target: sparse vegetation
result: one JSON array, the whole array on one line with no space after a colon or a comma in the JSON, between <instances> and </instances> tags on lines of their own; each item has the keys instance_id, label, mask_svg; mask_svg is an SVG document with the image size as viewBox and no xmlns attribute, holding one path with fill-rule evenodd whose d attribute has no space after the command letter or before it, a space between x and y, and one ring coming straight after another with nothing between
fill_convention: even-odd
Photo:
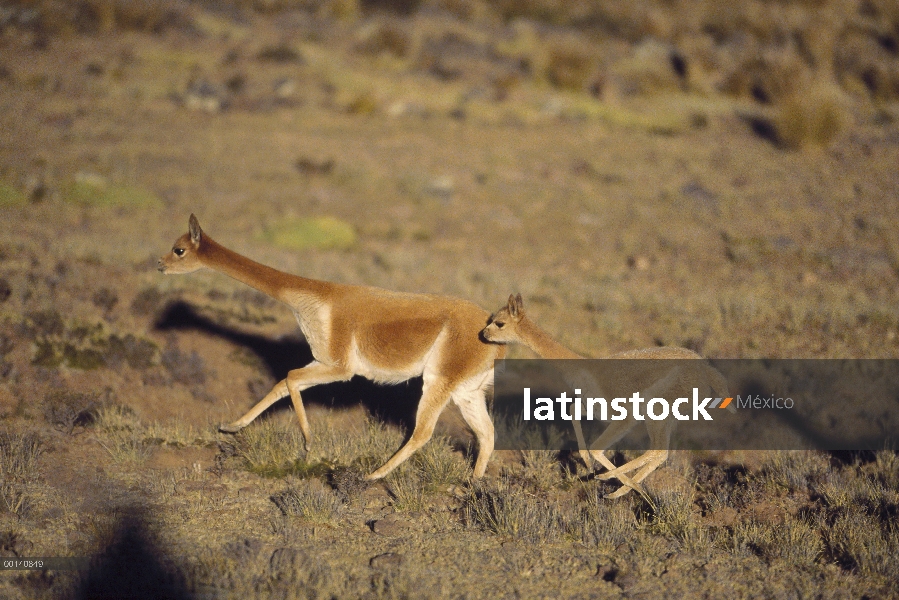
<instances>
[{"instance_id":1,"label":"sparse vegetation","mask_svg":"<svg viewBox=\"0 0 899 600\"><path fill-rule=\"evenodd\" d=\"M464 508L466 523L498 535L520 539L533 543L550 543L559 541L565 533L565 521L559 506L524 489L507 477L495 483L487 482L475 485L467 499Z\"/></svg>"},{"instance_id":2,"label":"sparse vegetation","mask_svg":"<svg viewBox=\"0 0 899 600\"><path fill-rule=\"evenodd\" d=\"M14 187L4 182L0 181L0 206L5 208L23 206L27 204L27 199L21 191Z\"/></svg>"},{"instance_id":3,"label":"sparse vegetation","mask_svg":"<svg viewBox=\"0 0 899 600\"><path fill-rule=\"evenodd\" d=\"M235 436L216 427L263 397L283 374L312 360L288 309L238 282L198 274L189 283L155 273L155 262L194 211L215 238L259 261L302 276L397 290L449 293L488 308L521 290L539 323L577 351L596 356L660 344L686 346L712 357L894 358L899 355L896 171L899 133L896 2L872 1L628 3L488 0L228 0L224 2L100 0L6 0L0 7L0 480L0 555L99 557L82 571L20 572L0 578L0 597L13 599L121 596L378 598L546 596L897 597L899 455L893 448L862 452L680 452L645 481L649 497L604 498L618 486L596 480L568 453L497 451L484 481L470 482L473 443L458 417L448 410L434 438L386 482L362 479L391 456L409 435L416 384L385 387L354 380L304 392L314 436L308 453L287 399ZM185 90L214 93L215 111L189 111Z\"/></svg>"},{"instance_id":4,"label":"sparse vegetation","mask_svg":"<svg viewBox=\"0 0 899 600\"><path fill-rule=\"evenodd\" d=\"M324 475L328 468L320 462L317 468L305 462L306 454L303 436L296 424L272 419L267 419L241 431L238 438L238 452L248 470L264 476L281 478L288 474L303 475Z\"/></svg>"},{"instance_id":5,"label":"sparse vegetation","mask_svg":"<svg viewBox=\"0 0 899 600\"><path fill-rule=\"evenodd\" d=\"M285 491L272 495L272 500L285 516L295 516L300 517L310 522L331 523L335 521L343 507L343 503L335 492L322 486L317 480L299 482L297 485L288 487Z\"/></svg>"},{"instance_id":6,"label":"sparse vegetation","mask_svg":"<svg viewBox=\"0 0 899 600\"><path fill-rule=\"evenodd\" d=\"M79 392L57 391L49 394L45 397L42 405L44 416L47 422L71 435L74 431L76 426L83 426L93 423L96 418L98 410L101 406L99 395Z\"/></svg>"},{"instance_id":7,"label":"sparse vegetation","mask_svg":"<svg viewBox=\"0 0 899 600\"><path fill-rule=\"evenodd\" d=\"M63 196L66 201L78 204L100 207L128 207L143 210L162 207L162 201L154 194L147 190L132 186L113 185L108 183L102 177L92 174L84 174L65 189Z\"/></svg>"},{"instance_id":8,"label":"sparse vegetation","mask_svg":"<svg viewBox=\"0 0 899 600\"><path fill-rule=\"evenodd\" d=\"M28 485L37 477L37 462L44 448L39 436L33 432L27 433L19 433L7 430L0 430L0 499L2 503L1 509L21 517L26 515L30 511L33 501Z\"/></svg>"},{"instance_id":9,"label":"sparse vegetation","mask_svg":"<svg viewBox=\"0 0 899 600\"><path fill-rule=\"evenodd\" d=\"M97 438L98 442L106 451L114 462L131 464L144 462L149 456L152 449L144 433L142 424L133 410L125 406L109 404L98 409L96 418L98 428L101 432Z\"/></svg>"},{"instance_id":10,"label":"sparse vegetation","mask_svg":"<svg viewBox=\"0 0 899 600\"><path fill-rule=\"evenodd\" d=\"M839 91L830 86L816 84L796 91L783 100L778 107L778 114L774 121L777 142L788 149L800 149L806 146L827 146L846 126L849 116L844 100L839 96Z\"/></svg>"}]
</instances>

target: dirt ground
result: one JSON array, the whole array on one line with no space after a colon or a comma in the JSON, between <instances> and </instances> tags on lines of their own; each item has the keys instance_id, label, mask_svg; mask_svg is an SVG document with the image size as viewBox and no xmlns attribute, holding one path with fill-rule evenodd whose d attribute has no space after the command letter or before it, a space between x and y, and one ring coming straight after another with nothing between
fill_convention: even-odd
<instances>
[{"instance_id":1,"label":"dirt ground","mask_svg":"<svg viewBox=\"0 0 899 600\"><path fill-rule=\"evenodd\" d=\"M298 435L287 400L238 437L216 432L217 424L235 419L310 355L289 309L222 275L162 276L155 262L185 230L191 212L215 240L262 263L311 278L462 297L495 311L512 292L522 292L531 318L578 353L598 357L637 347L678 344L710 357L899 358L899 110L894 100L843 96L837 133L792 147L783 131L786 109L734 95L683 88L597 96L519 73L519 63L484 45L524 43L521 22L483 24L436 13L342 20L298 10L269 13L214 9L203 3L176 3L181 19L154 30L118 28L84 33L6 25L0 39L0 449L4 452L0 556L96 556L86 571L0 572L0 595L7 597L445 597L896 597L899 460L893 450L848 455L678 452L648 481L653 506L634 494L616 501L570 457L496 453L483 485L467 480L472 440L459 416L447 410L432 453L386 482L367 487L352 478L399 447L414 409L421 382L384 388L356 380L307 392L314 434L325 440L301 460L251 457L253 448L269 454ZM463 476L434 474L461 464Z\"/></svg>"}]
</instances>

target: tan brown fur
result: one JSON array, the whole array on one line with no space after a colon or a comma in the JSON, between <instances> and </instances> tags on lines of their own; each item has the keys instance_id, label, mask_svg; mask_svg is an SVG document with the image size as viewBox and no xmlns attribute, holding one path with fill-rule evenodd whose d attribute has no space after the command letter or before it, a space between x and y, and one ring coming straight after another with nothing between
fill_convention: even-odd
<instances>
[{"instance_id":1,"label":"tan brown fur","mask_svg":"<svg viewBox=\"0 0 899 600\"><path fill-rule=\"evenodd\" d=\"M655 368L648 372L620 374L621 381L610 382L613 386L621 384L632 389L635 384L642 389L644 397L656 397L664 392L685 394L685 387L702 381L719 393L727 393L727 381L698 354L688 349L676 347L657 347L626 351L612 355L607 359L680 359L697 360L696 367L687 369L679 366L671 370ZM625 486L608 496L616 499L633 489L644 493L639 483L668 459L667 449L674 422L671 418L661 422L648 419L645 422L653 448L666 447L649 451L616 469L605 455L605 451L638 423L633 418L622 421L613 421L589 447L589 455L609 470L598 477L602 479L618 478ZM481 332L481 339L496 343L521 343L544 359L580 359L585 358L565 347L527 317L520 294L510 296L506 305L492 315L487 325ZM582 456L589 467L590 463L579 422L573 421ZM632 480L626 474L638 469Z\"/></svg>"},{"instance_id":2,"label":"tan brown fur","mask_svg":"<svg viewBox=\"0 0 899 600\"><path fill-rule=\"evenodd\" d=\"M172 274L190 273L205 268L219 271L287 304L293 311L315 358L308 366L288 372L287 378L277 383L270 393L237 421L220 427L222 431L235 432L247 425L280 398L290 394L308 448L312 436L300 392L315 385L346 380L357 374L382 383L394 383L418 376L423 376L423 394L417 411L415 428L408 442L384 465L369 475L370 480L384 477L430 439L439 414L451 399L456 403L478 440L479 450L473 477L482 477L493 449L494 432L485 401L485 392L492 384L493 361L506 355L504 346L484 343L477 334L490 315L470 302L446 296L395 292L367 286L337 284L295 276L258 263L220 245L202 231L195 216L191 214L188 233L178 239L169 253L159 259L159 271Z\"/></svg>"}]
</instances>

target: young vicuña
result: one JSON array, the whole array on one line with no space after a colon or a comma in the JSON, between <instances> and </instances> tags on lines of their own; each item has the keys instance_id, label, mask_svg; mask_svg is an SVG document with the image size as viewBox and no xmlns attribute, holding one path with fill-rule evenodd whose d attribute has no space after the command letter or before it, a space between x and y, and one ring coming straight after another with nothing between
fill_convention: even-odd
<instances>
[{"instance_id":1,"label":"young vicu\u00f1a","mask_svg":"<svg viewBox=\"0 0 899 600\"><path fill-rule=\"evenodd\" d=\"M259 402L238 420L219 428L226 433L241 430L278 400L290 394L308 450L312 435L300 392L316 385L348 380L356 374L380 383L397 383L422 375L423 391L411 437L385 464L367 476L377 480L387 475L430 439L440 414L451 398L476 437L479 449L472 476L483 476L494 447L494 428L486 407L485 392L493 384L493 361L506 355L504 346L482 342L478 334L490 314L470 302L445 296L394 292L374 287L333 283L291 275L258 263L220 245L202 231L195 215L189 216L189 231L175 242L171 251L159 260L158 269L167 274L190 273L205 268L223 273L287 304L294 313L315 359L303 368L292 370Z\"/></svg>"},{"instance_id":2,"label":"young vicu\u00f1a","mask_svg":"<svg viewBox=\"0 0 899 600\"><path fill-rule=\"evenodd\" d=\"M684 362L669 370L657 364L652 370L633 373L622 373L621 378L627 385L642 388L642 396L648 398L657 397L667 392L702 383L719 393L727 394L727 383L723 376L698 354L690 350L676 347L656 347L622 352L612 355L606 359L677 359L698 360L687 368ZM604 452L638 423L632 416L625 420L612 422L589 447L589 454L609 470L598 477L603 480L617 477L625 486L606 497L617 498L634 489L644 494L639 484L667 459L669 442L674 421L668 418L663 421L645 420L652 448L639 457L616 468ZM528 347L543 359L580 359L584 358L559 343L526 316L521 295L510 296L506 305L492 315L488 324L480 333L483 340L500 344L519 343ZM582 456L590 467L579 421L573 422ZM625 474L638 469L632 480Z\"/></svg>"}]
</instances>

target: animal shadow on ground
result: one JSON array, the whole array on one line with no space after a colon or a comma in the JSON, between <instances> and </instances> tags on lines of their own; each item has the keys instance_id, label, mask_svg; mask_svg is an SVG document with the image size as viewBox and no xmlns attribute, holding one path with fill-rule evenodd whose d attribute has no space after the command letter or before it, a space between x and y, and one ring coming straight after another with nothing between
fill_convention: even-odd
<instances>
[{"instance_id":1,"label":"animal shadow on ground","mask_svg":"<svg viewBox=\"0 0 899 600\"><path fill-rule=\"evenodd\" d=\"M176 300L164 309L154 324L157 331L199 331L209 335L221 338L250 350L261 359L272 377L277 381L284 379L290 370L300 368L312 362L313 358L310 348L301 336L275 339L219 324L200 314L188 303ZM303 400L306 405L315 404L336 408L342 408L362 404L370 413L387 422L399 425L410 431L414 423L417 406L422 394L422 378L418 377L396 385L379 385L361 377L355 377L349 381L316 386L302 392ZM291 403L288 396L276 403L274 408L287 407Z\"/></svg>"},{"instance_id":2,"label":"animal shadow on ground","mask_svg":"<svg viewBox=\"0 0 899 600\"><path fill-rule=\"evenodd\" d=\"M806 447L786 448L782 449L818 449L829 452L836 464L850 464L857 461L870 462L874 460L876 450L892 447L891 438L884 432L877 432L873 430L863 437L852 438L836 435L831 435L814 428L809 419L790 410L777 410L769 411L781 424L783 428L795 432L798 440L804 440ZM765 383L757 380L749 379L735 386L730 391L733 397L757 397L768 398L776 395L767 387ZM844 450L847 446L851 448L867 448L867 450Z\"/></svg>"},{"instance_id":3,"label":"animal shadow on ground","mask_svg":"<svg viewBox=\"0 0 899 600\"><path fill-rule=\"evenodd\" d=\"M102 553L94 557L89 568L81 576L73 597L77 599L139 599L164 598L176 600L190 597L177 570L166 565L166 558L154 540L138 509L126 509L126 514L119 522L112 536L111 542Z\"/></svg>"}]
</instances>

